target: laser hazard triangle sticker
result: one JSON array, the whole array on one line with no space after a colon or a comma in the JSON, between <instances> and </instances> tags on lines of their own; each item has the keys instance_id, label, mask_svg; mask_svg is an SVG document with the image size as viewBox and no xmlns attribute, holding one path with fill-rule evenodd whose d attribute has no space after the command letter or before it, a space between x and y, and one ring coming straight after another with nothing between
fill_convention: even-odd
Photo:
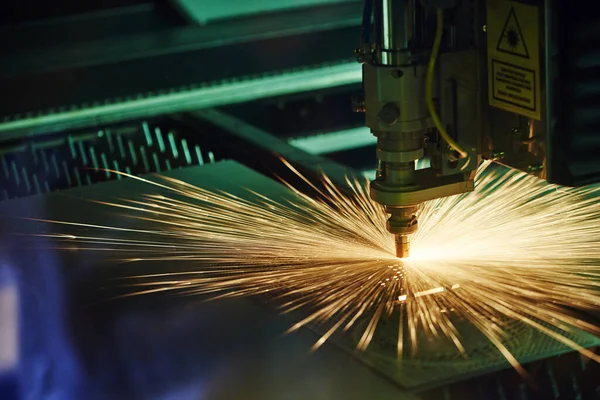
<instances>
[{"instance_id":1,"label":"laser hazard triangle sticker","mask_svg":"<svg viewBox=\"0 0 600 400\"><path fill-rule=\"evenodd\" d=\"M511 8L505 23L496 48L497 51L529 59L530 57L527 47L514 7Z\"/></svg>"}]
</instances>

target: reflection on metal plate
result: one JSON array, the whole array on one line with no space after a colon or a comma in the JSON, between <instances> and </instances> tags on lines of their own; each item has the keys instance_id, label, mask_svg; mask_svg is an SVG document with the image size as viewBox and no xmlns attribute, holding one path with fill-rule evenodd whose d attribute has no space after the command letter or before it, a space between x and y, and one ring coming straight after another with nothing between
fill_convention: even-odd
<instances>
[{"instance_id":1,"label":"reflection on metal plate","mask_svg":"<svg viewBox=\"0 0 600 400\"><path fill-rule=\"evenodd\" d=\"M345 350L354 354L366 364L387 376L406 389L417 390L424 390L511 368L511 366L492 343L479 331L463 318L454 316L454 323L463 334L463 344L469 356L462 356L450 340L443 338L430 338L420 334L417 341L421 344L415 357L408 356L400 362L396 357L396 351L398 332L398 318L383 318L378 325L373 341L364 353L353 351L368 323L368 318L355 328L349 334L338 334L332 339ZM531 327L516 321L505 321L508 340L507 344L517 359L523 364L571 352L572 350ZM574 330L565 336L587 348L600 345L600 339L581 331ZM440 291L433 288L427 295L433 296L440 295ZM313 329L322 334L326 333L316 325ZM406 348L409 341L405 341Z\"/></svg>"},{"instance_id":2,"label":"reflection on metal plate","mask_svg":"<svg viewBox=\"0 0 600 400\"><path fill-rule=\"evenodd\" d=\"M105 373L116 375L122 373L105 360L118 359L130 375L123 378L128 384L142 375L144 395L158 384L173 390L176 385L188 385L192 382L206 382L206 387L219 398L280 399L287 393L294 393L297 398L396 399L410 398L415 391L508 368L508 363L492 344L466 321L457 316L452 317L465 339L463 343L471 357L463 358L448 340L419 338L422 344L417 357L399 362L395 356L398 327L398 317L382 320L367 351L362 353L353 351L370 318L359 320L351 332L334 335L330 341L338 346L327 344L309 356L309 350L317 337L302 330L296 334L282 337L281 333L292 324L285 316L278 318L267 317L264 309L253 309L245 300L234 303L209 302L191 312L189 306L166 307L172 300L161 299L160 305L148 306L147 298L141 299L137 306L113 307L105 329L115 334L102 337L102 347L96 344L92 333L79 343L90 342L86 348L77 349L87 360L102 359ZM110 200L135 197L147 192L147 187L136 181L120 180L71 190L68 197L62 194L49 194L0 206L0 216L14 215L34 204L43 204L37 216L56 219L84 220L92 224L113 224L122 217L114 213L108 215L98 203L80 200ZM292 191L263 176L231 161L204 166L171 171L166 174L198 186L227 191L242 196L250 189L275 200L293 197ZM69 273L69 282L91 282L95 285L108 275L173 272L190 267L173 263L122 264L115 268L73 268L74 265L101 265L99 260L81 252L58 253L71 263L65 263L65 273ZM570 351L566 347L520 323L507 321L505 326L509 339L508 346L519 360L524 363ZM586 347L600 344L600 340L577 330L565 335ZM253 353L242 359L231 358L231 348L234 344ZM41 336L45 333L34 316L23 323ZM101 316L92 314L93 310L85 309L84 325L91 320L101 325ZM446 293L438 288L433 288L418 295L439 296ZM149 372L161 365L170 366L153 375ZM322 335L327 327L312 326L313 330ZM175 380L172 365L180 366ZM136 228L143 229L144 221L136 221ZM112 289L105 287L101 295L110 294ZM0 225L0 240L6 227ZM76 327L76 317L68 319ZM82 296L94 297L86 290ZM22 254L24 262L30 254ZM201 268L203 264L194 264L194 268ZM77 335L86 335L85 329ZM293 315L296 320L303 315Z\"/></svg>"},{"instance_id":3,"label":"reflection on metal plate","mask_svg":"<svg viewBox=\"0 0 600 400\"><path fill-rule=\"evenodd\" d=\"M293 146L315 155L338 152L377 144L377 138L371 134L370 129L366 127L359 127L342 131L326 133L299 138L289 140L289 143Z\"/></svg>"},{"instance_id":4,"label":"reflection on metal plate","mask_svg":"<svg viewBox=\"0 0 600 400\"><path fill-rule=\"evenodd\" d=\"M317 6L331 4L346 2L356 2L356 0L259 0L252 1L240 0L230 0L226 2L210 2L194 0L176 0L175 2L181 9L185 11L188 17L201 24L204 24L210 21L228 18L234 18L261 13L274 12L284 10L297 9L303 7Z\"/></svg>"},{"instance_id":5,"label":"reflection on metal plate","mask_svg":"<svg viewBox=\"0 0 600 400\"><path fill-rule=\"evenodd\" d=\"M290 335L282 335L294 322L286 316L281 316L274 310L244 299L204 302L192 296L141 297L128 301L102 302L120 290L114 284L116 276L166 272L189 271L189 262L111 263L108 259L114 255L98 252L71 251L51 252L46 258L55 260L58 266L51 272L71 284L65 291L77 293L63 309L57 310L59 302L49 300L60 295L61 287L48 287L47 280L37 278L44 266L30 262L37 252L15 251L15 269L28 266L25 285L45 296L44 308L31 303L22 312L24 329L43 344L48 324L59 324L61 329L54 330L53 341L43 347L27 347L25 357L46 362L49 369L69 358L84 359L91 373L78 375L64 368L55 368L47 380L31 372L22 378L29 388L50 391L60 384L65 391L80 389L79 395L55 397L65 400L87 398L192 398L263 400L289 398L320 400L335 399L371 399L408 400L416 397L368 368L351 355L328 343L312 354L309 350L318 337L306 329ZM123 216L90 200L106 201L121 198L136 198L145 193L166 194L161 190L130 179L124 179L3 203L0 207L0 217L24 215L107 225L130 223L129 227L144 228L146 222L139 220L124 221ZM248 188L274 199L295 198L294 193L284 186L235 162L224 162L169 171L164 174L207 189L227 191L241 197L248 196ZM0 225L0 241L6 238L7 229L40 232L44 226L33 222L19 221L18 226ZM60 340L74 344L75 349L64 346L69 352L51 360L44 357L52 352L50 347ZM193 262L193 269L202 268L202 262ZM65 314L64 320L55 318L60 312ZM94 308L82 305L97 304Z\"/></svg>"},{"instance_id":6,"label":"reflection on metal plate","mask_svg":"<svg viewBox=\"0 0 600 400\"><path fill-rule=\"evenodd\" d=\"M9 282L4 282L1 275L0 277L0 365L0 376L5 373L9 372L17 366L17 352L18 346L17 327L18 322L17 317L18 313L17 298L17 288ZM0 265L0 276L2 273L2 265Z\"/></svg>"}]
</instances>

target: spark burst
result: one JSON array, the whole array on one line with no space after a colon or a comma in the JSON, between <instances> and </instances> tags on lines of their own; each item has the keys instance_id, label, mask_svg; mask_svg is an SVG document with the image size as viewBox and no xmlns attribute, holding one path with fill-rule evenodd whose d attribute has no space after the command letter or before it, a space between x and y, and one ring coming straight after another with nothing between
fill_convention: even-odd
<instances>
[{"instance_id":1,"label":"spark burst","mask_svg":"<svg viewBox=\"0 0 600 400\"><path fill-rule=\"evenodd\" d=\"M475 192L427 202L420 210L420 230L412 237L412 257L402 260L395 258L393 238L385 229L385 210L369 199L365 182L347 179L352 195L341 193L325 175L321 193L327 200L314 200L288 184L296 198L278 201L250 191L250 200L222 192L213 192L164 176L153 181L131 176L171 194L147 194L138 199L103 204L128 211L151 227L144 230L59 221L50 222L108 231L108 236L54 235L61 240L75 241L90 249L118 250L127 261L158 260L189 263L189 272L138 276L132 296L166 291L223 298L271 293L285 312L303 311L305 316L290 328L291 332L311 323L326 323L324 333L314 346L315 350L338 331L348 331L365 320L356 348L366 350L381 319L399 314L398 357L418 354L419 338L446 338L462 353L466 352L458 320L465 320L480 330L513 366L522 371L508 344L507 324L516 321L529 326L599 362L600 358L568 337L575 327L600 336L600 327L581 319L578 311L597 311L600 304L599 274L600 270L600 187L571 189L554 186L522 173L493 167L486 161L477 172ZM118 237L120 233L134 234L136 239Z\"/></svg>"}]
</instances>

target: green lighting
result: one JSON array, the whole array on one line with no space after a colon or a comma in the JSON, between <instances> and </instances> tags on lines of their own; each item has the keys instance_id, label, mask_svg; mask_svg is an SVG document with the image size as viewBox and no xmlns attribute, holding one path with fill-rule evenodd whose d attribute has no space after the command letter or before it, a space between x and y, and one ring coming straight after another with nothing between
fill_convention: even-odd
<instances>
[{"instance_id":1,"label":"green lighting","mask_svg":"<svg viewBox=\"0 0 600 400\"><path fill-rule=\"evenodd\" d=\"M314 155L326 154L369 146L377 144L377 138L370 132L369 128L363 127L336 132L326 133L300 138L289 140L289 144Z\"/></svg>"}]
</instances>

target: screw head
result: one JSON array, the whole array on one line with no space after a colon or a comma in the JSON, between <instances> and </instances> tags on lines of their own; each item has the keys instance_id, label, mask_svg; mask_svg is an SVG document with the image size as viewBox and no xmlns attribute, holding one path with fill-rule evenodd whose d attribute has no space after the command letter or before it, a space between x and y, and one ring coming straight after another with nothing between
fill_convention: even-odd
<instances>
[{"instance_id":1,"label":"screw head","mask_svg":"<svg viewBox=\"0 0 600 400\"><path fill-rule=\"evenodd\" d=\"M543 170L543 164L541 163L534 163L536 164L529 165L528 168L528 172L533 173L537 173Z\"/></svg>"},{"instance_id":2,"label":"screw head","mask_svg":"<svg viewBox=\"0 0 600 400\"><path fill-rule=\"evenodd\" d=\"M505 152L503 151L493 151L490 155L490 159L494 161L498 161L503 159L505 155Z\"/></svg>"},{"instance_id":3,"label":"screw head","mask_svg":"<svg viewBox=\"0 0 600 400\"><path fill-rule=\"evenodd\" d=\"M397 122L397 121L400 116L400 111L396 105L392 103L388 103L383 106L378 114L378 117L380 121L385 123L391 125Z\"/></svg>"},{"instance_id":4,"label":"screw head","mask_svg":"<svg viewBox=\"0 0 600 400\"><path fill-rule=\"evenodd\" d=\"M404 74L404 72L400 69L396 69L391 72L392 77L397 79L401 78Z\"/></svg>"}]
</instances>

